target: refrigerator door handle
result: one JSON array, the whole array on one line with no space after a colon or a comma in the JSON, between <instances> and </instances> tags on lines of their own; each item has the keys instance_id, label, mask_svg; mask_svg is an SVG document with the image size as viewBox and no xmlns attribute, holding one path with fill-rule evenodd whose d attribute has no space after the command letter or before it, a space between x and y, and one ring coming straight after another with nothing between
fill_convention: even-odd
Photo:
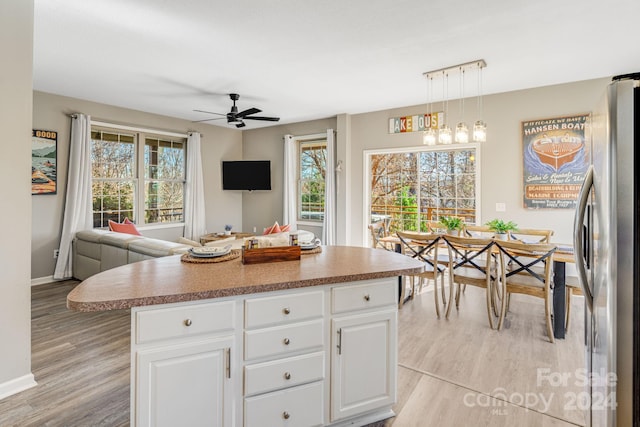
<instances>
[{"instance_id":1,"label":"refrigerator door handle","mask_svg":"<svg viewBox=\"0 0 640 427\"><path fill-rule=\"evenodd\" d=\"M583 225L586 211L587 204L590 192L593 186L593 164L588 169L578 197L578 206L575 213L574 226L574 254L578 275L589 311L593 313L593 295L589 287L585 264L585 238Z\"/></svg>"}]
</instances>

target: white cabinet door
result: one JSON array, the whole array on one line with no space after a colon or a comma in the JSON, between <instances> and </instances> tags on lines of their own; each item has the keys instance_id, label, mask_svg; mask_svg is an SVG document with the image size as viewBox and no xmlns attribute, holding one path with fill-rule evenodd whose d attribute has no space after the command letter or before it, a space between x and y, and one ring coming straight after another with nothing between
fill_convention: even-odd
<instances>
[{"instance_id":1,"label":"white cabinet door","mask_svg":"<svg viewBox=\"0 0 640 427\"><path fill-rule=\"evenodd\" d=\"M232 422L232 410L230 353L234 341L232 336L186 343L141 349L136 352L136 406L138 410L135 418L137 426L171 427L176 426L209 426L230 427Z\"/></svg>"},{"instance_id":2,"label":"white cabinet door","mask_svg":"<svg viewBox=\"0 0 640 427\"><path fill-rule=\"evenodd\" d=\"M367 411L393 405L396 399L397 341L397 316L395 308L380 311L334 318L332 322L331 404L331 421L360 414Z\"/></svg>"}]
</instances>

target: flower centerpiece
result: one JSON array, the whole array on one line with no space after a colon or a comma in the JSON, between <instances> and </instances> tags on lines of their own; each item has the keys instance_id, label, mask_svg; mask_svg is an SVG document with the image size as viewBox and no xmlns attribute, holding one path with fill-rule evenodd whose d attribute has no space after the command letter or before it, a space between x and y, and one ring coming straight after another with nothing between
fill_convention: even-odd
<instances>
[{"instance_id":1,"label":"flower centerpiece","mask_svg":"<svg viewBox=\"0 0 640 427\"><path fill-rule=\"evenodd\" d=\"M501 219L494 219L489 221L485 224L491 230L495 233L495 237L502 240L506 240L506 234L510 231L515 231L518 229L516 224L512 221L505 221Z\"/></svg>"},{"instance_id":2,"label":"flower centerpiece","mask_svg":"<svg viewBox=\"0 0 640 427\"><path fill-rule=\"evenodd\" d=\"M226 224L224 228L225 230L225 234L230 236L231 232L233 226L229 224L227 224L227 226Z\"/></svg>"},{"instance_id":3,"label":"flower centerpiece","mask_svg":"<svg viewBox=\"0 0 640 427\"><path fill-rule=\"evenodd\" d=\"M441 217L440 222L447 230L447 234L458 234L455 232L462 230L464 224L462 218L453 216L451 217Z\"/></svg>"}]
</instances>

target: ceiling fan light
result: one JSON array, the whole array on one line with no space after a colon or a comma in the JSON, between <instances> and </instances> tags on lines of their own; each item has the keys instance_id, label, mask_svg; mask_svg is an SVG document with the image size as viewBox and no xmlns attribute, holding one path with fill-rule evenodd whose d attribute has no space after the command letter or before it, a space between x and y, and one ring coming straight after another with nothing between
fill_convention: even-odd
<instances>
[{"instance_id":1,"label":"ceiling fan light","mask_svg":"<svg viewBox=\"0 0 640 427\"><path fill-rule=\"evenodd\" d=\"M463 122L461 122L457 124L455 132L455 142L458 143L468 143L469 141L469 131L467 125Z\"/></svg>"},{"instance_id":2,"label":"ceiling fan light","mask_svg":"<svg viewBox=\"0 0 640 427\"><path fill-rule=\"evenodd\" d=\"M472 137L474 142L486 142L486 124L481 120L479 120L475 122L473 129L473 133Z\"/></svg>"}]
</instances>

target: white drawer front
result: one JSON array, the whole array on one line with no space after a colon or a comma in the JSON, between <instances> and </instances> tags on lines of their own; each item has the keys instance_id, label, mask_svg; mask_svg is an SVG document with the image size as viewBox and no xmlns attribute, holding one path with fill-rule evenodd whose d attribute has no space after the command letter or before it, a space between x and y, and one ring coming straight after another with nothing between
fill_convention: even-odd
<instances>
[{"instance_id":1,"label":"white drawer front","mask_svg":"<svg viewBox=\"0 0 640 427\"><path fill-rule=\"evenodd\" d=\"M324 296L323 292L304 292L270 297L250 299L245 301L245 327L248 328L260 327L310 319L323 316L324 308Z\"/></svg>"},{"instance_id":2,"label":"white drawer front","mask_svg":"<svg viewBox=\"0 0 640 427\"><path fill-rule=\"evenodd\" d=\"M367 282L354 286L336 287L332 289L332 313L337 313L377 307L396 304L398 292L398 283L397 278L390 278Z\"/></svg>"},{"instance_id":3,"label":"white drawer front","mask_svg":"<svg viewBox=\"0 0 640 427\"><path fill-rule=\"evenodd\" d=\"M250 365L245 367L244 384L244 395L248 396L320 380L325 377L325 366L324 351L267 362Z\"/></svg>"},{"instance_id":4,"label":"white drawer front","mask_svg":"<svg viewBox=\"0 0 640 427\"><path fill-rule=\"evenodd\" d=\"M230 301L213 303L184 305L168 308L143 310L136 312L136 343L142 343L165 339L230 330L234 330L234 315L235 301Z\"/></svg>"},{"instance_id":5,"label":"white drawer front","mask_svg":"<svg viewBox=\"0 0 640 427\"><path fill-rule=\"evenodd\" d=\"M278 426L295 427L323 426L324 422L323 416L324 410L324 404L323 381L296 387L249 398L245 398L244 409L244 427L251 427Z\"/></svg>"},{"instance_id":6,"label":"white drawer front","mask_svg":"<svg viewBox=\"0 0 640 427\"><path fill-rule=\"evenodd\" d=\"M324 323L322 319L312 321L300 322L295 324L262 329L245 332L245 348L244 352L246 360L269 356L285 354L297 351L322 347L324 343Z\"/></svg>"}]
</instances>

